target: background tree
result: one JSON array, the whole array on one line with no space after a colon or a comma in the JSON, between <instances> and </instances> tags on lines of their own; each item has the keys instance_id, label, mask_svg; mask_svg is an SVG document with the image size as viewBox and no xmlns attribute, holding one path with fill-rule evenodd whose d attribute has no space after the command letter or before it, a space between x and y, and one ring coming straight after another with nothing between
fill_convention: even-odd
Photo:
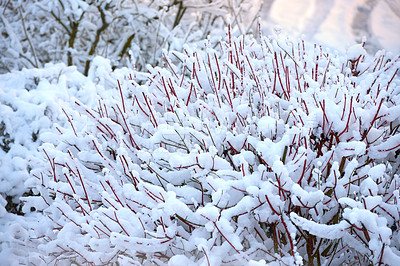
<instances>
[{"instance_id":1,"label":"background tree","mask_svg":"<svg viewBox=\"0 0 400 266\"><path fill-rule=\"evenodd\" d=\"M126 66L131 57L137 69L142 69L147 64L155 65L161 62L161 49L180 49L185 42L195 42L205 38L212 32L218 31L220 35L228 24L232 25L239 33L249 32L262 5L250 5L250 0L198 1L165 1L135 0L121 1L99 0L86 1L72 0L60 0L56 1L46 0L35 1L11 0L3 3L0 18L1 31L0 42L0 71L4 72L25 67L40 67L49 62L64 62L70 66L74 65L87 76L92 59L98 54L111 60L113 67Z\"/></svg>"}]
</instances>

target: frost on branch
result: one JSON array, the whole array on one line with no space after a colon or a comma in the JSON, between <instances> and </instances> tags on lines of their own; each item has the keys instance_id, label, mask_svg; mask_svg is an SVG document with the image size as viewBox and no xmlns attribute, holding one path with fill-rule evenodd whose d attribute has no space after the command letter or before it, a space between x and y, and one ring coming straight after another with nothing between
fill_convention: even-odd
<instances>
[{"instance_id":1,"label":"frost on branch","mask_svg":"<svg viewBox=\"0 0 400 266\"><path fill-rule=\"evenodd\" d=\"M205 43L204 49L184 48L184 52L163 52L165 67L149 67L149 73L132 72L112 90L97 92L97 108L91 108L77 99L65 110L66 124L55 126L54 133L43 136L46 143L42 146L44 160L27 183L39 196L26 198L25 208L35 206L50 226L34 226L32 241L37 247L36 262L53 263L64 260L98 265L114 262L139 264L192 262L203 265L246 264L251 261L278 262L284 265L329 263L336 265L358 261L362 264L390 264L399 259L399 170L400 134L399 79L396 75L400 64L400 58L379 53L373 58L366 58L362 46L352 49L348 56L340 56L315 46L307 48L304 42L262 37L257 41L249 37L233 37L229 34L215 50Z\"/></svg>"}]
</instances>

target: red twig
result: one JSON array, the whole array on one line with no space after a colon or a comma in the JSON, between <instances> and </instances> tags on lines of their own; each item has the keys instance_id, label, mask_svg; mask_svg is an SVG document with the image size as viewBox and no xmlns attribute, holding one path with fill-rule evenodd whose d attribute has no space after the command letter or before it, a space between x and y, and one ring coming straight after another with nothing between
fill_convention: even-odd
<instances>
[{"instance_id":1,"label":"red twig","mask_svg":"<svg viewBox=\"0 0 400 266\"><path fill-rule=\"evenodd\" d=\"M125 106L124 99L121 86L119 80L117 80L118 85L121 97L121 101L123 106L123 110L125 114L126 112Z\"/></svg>"},{"instance_id":2,"label":"red twig","mask_svg":"<svg viewBox=\"0 0 400 266\"><path fill-rule=\"evenodd\" d=\"M239 255L240 253L241 252L234 247L234 246L228 239L220 230L217 225L216 222L213 222L215 227L220 234L228 243Z\"/></svg>"},{"instance_id":3,"label":"red twig","mask_svg":"<svg viewBox=\"0 0 400 266\"><path fill-rule=\"evenodd\" d=\"M77 135L77 134L73 124L70 118L64 109L63 107L62 109L68 120L68 121L70 124L72 128L75 135L76 137Z\"/></svg>"}]
</instances>

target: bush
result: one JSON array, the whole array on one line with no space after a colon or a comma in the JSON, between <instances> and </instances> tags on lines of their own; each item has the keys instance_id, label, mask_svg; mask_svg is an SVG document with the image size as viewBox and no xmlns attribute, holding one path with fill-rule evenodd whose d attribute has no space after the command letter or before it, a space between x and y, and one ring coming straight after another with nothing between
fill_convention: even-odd
<instances>
[{"instance_id":1,"label":"bush","mask_svg":"<svg viewBox=\"0 0 400 266\"><path fill-rule=\"evenodd\" d=\"M42 152L37 149L42 143L40 137L41 133L49 130L56 121L60 123L65 120L63 112L60 107L65 102L72 96L76 97L88 105L94 106L98 103L91 98L98 87L112 87L119 76L123 77L126 69L119 69L108 75L112 68L97 57L91 66L90 76L86 77L77 71L76 67L68 67L63 64L48 64L44 69L28 69L0 75L0 184L0 192L5 198L12 197L13 203L18 204L21 194L28 192L24 186L26 180L32 167L30 161ZM104 70L103 65L109 66Z\"/></svg>"},{"instance_id":2,"label":"bush","mask_svg":"<svg viewBox=\"0 0 400 266\"><path fill-rule=\"evenodd\" d=\"M32 226L31 245L38 248L29 255L34 263L55 263L60 261L100 265L112 263L189 265L194 264L206 265L264 263L324 265L354 264L393 264L400 259L399 244L399 186L400 118L398 70L400 59L380 52L373 58L368 58L361 44L351 47L345 56L280 37L255 39L243 36L235 37L229 33L215 50L206 43L203 49L184 47L184 52L163 51L164 67L148 67L148 73L134 72L118 82L116 89L97 91L98 106L93 109L76 99L65 111L66 124L54 125L54 133L41 134L44 161L38 162L27 185L38 196L26 197L24 211L36 208L41 222Z\"/></svg>"},{"instance_id":3,"label":"bush","mask_svg":"<svg viewBox=\"0 0 400 266\"><path fill-rule=\"evenodd\" d=\"M25 264L23 256L29 255L26 248L29 239L29 235L25 228L30 228L26 224L38 222L28 214L22 213L20 197L33 195L24 185L34 166L32 162L39 157L43 151L38 149L42 144L41 135L50 130L55 122L62 124L67 121L61 107L73 96L84 102L89 106L94 106L98 103L93 95L103 87L112 87L118 78L122 78L127 73L127 69L120 69L112 71L108 61L97 57L91 65L88 78L77 71L76 67L68 67L63 64L48 64L44 69L28 69L0 75L0 207L0 261L5 265ZM14 214L25 215L18 216Z\"/></svg>"}]
</instances>

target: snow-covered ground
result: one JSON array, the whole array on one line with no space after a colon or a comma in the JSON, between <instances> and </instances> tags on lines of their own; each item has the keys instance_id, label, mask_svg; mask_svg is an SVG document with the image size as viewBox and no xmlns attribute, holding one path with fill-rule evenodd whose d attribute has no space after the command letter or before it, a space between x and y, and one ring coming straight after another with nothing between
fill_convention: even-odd
<instances>
[{"instance_id":1,"label":"snow-covered ground","mask_svg":"<svg viewBox=\"0 0 400 266\"><path fill-rule=\"evenodd\" d=\"M262 13L262 20L267 22L264 25L267 30L276 25L282 26L284 30L298 36L304 34L306 39L329 46L336 50L343 51L352 44L361 42L363 37L367 37L367 49L370 53L374 53L378 50L383 49L394 52L400 52L400 0L289 0L264 0L264 5Z\"/></svg>"}]
</instances>

